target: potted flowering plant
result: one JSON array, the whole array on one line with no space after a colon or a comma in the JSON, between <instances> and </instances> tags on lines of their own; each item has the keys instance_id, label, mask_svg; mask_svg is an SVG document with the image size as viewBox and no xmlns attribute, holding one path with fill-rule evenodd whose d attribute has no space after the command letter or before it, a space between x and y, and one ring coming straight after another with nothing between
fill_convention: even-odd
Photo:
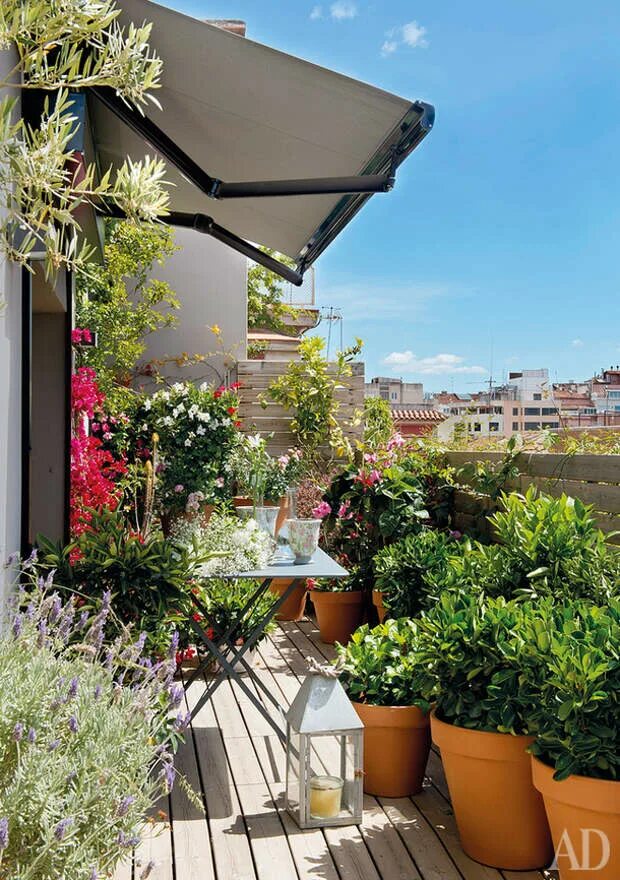
<instances>
[{"instance_id":1,"label":"potted flowering plant","mask_svg":"<svg viewBox=\"0 0 620 880\"><path fill-rule=\"evenodd\" d=\"M364 725L364 789L367 793L385 797L407 797L421 791L431 742L428 714L431 706L416 689L416 658L417 630L415 620L391 620L372 629L365 624L353 634L347 646L338 648L340 679Z\"/></svg>"},{"instance_id":2,"label":"potted flowering plant","mask_svg":"<svg viewBox=\"0 0 620 880\"><path fill-rule=\"evenodd\" d=\"M204 384L197 386L190 382L184 383L177 382L168 389L159 391L143 400L136 412L134 421L137 426L135 444L140 458L153 461L158 485L158 498L167 521L183 515L194 516L204 509L208 515L215 503L229 497L232 479L230 459L238 431L237 417L238 399L235 385L214 389ZM155 451L153 437L158 444Z\"/></svg>"}]
</instances>

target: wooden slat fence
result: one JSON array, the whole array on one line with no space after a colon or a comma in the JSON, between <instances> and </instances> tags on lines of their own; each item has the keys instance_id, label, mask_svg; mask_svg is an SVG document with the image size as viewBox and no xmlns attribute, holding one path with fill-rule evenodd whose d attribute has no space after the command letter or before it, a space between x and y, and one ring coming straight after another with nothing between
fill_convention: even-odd
<instances>
[{"instance_id":1,"label":"wooden slat fence","mask_svg":"<svg viewBox=\"0 0 620 880\"><path fill-rule=\"evenodd\" d=\"M513 460L520 472L515 479L507 481L506 488L523 492L533 484L548 495L559 496L563 493L580 499L586 504L593 506L598 526L607 533L620 530L620 455L537 453L522 453ZM475 521L479 523L482 512L494 509L491 498L467 491L456 491L454 498L456 527L468 531ZM500 452L463 452L449 452L446 457L452 466L460 468L471 462L482 461L497 465L506 457ZM620 536L613 536L611 540L620 545Z\"/></svg>"},{"instance_id":2,"label":"wooden slat fence","mask_svg":"<svg viewBox=\"0 0 620 880\"><path fill-rule=\"evenodd\" d=\"M237 377L241 384L239 391L240 403L239 415L244 432L252 433L257 431L264 435L273 434L272 439L268 443L271 454L279 454L295 444L295 439L290 430L290 422L294 415L293 411L288 411L278 404L267 402L266 407L261 406L259 399L262 394L267 399L267 391L272 381L286 372L288 365L287 361L250 360L239 362L237 366ZM364 363L356 363L352 365L353 375L346 380L346 386L335 392L340 404L338 419L344 426L345 436L352 440L360 436L361 428L345 427L352 421L355 411L363 408L364 394Z\"/></svg>"}]
</instances>

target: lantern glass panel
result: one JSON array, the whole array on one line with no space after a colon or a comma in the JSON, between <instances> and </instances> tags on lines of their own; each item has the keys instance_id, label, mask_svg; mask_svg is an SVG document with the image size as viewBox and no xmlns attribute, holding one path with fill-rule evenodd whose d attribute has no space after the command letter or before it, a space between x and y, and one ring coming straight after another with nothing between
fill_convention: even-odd
<instances>
[{"instance_id":1,"label":"lantern glass panel","mask_svg":"<svg viewBox=\"0 0 620 880\"><path fill-rule=\"evenodd\" d=\"M300 811L300 817L303 823L308 826L351 822L361 811L361 784L358 771L361 761L359 750L360 735L356 732L352 734L311 735L301 738L307 741L305 768L301 763L300 772L305 781L306 805Z\"/></svg>"},{"instance_id":2,"label":"lantern glass panel","mask_svg":"<svg viewBox=\"0 0 620 880\"><path fill-rule=\"evenodd\" d=\"M289 724L287 732L288 737L286 759L286 793L287 809L296 813L300 810L300 780L301 740L306 738L300 736L298 733L291 729Z\"/></svg>"}]
</instances>

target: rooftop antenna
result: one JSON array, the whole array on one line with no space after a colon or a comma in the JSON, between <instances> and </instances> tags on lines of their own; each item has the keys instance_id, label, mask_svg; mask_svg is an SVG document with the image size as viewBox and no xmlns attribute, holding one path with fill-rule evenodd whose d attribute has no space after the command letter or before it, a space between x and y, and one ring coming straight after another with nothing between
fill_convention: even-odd
<instances>
[{"instance_id":1,"label":"rooftop antenna","mask_svg":"<svg viewBox=\"0 0 620 880\"><path fill-rule=\"evenodd\" d=\"M328 321L327 344L327 353L326 351L327 360L329 360L331 350L332 332L332 326L334 322L339 322L340 340L340 348L342 351L343 337L343 321L341 309L337 307L330 306L321 308L321 321Z\"/></svg>"}]
</instances>

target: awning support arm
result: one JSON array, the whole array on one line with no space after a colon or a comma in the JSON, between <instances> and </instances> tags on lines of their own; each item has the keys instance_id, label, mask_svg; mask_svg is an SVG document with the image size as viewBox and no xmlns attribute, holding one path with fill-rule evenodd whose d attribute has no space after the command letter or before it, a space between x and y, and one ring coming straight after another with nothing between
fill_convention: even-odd
<instances>
[{"instance_id":1,"label":"awning support arm","mask_svg":"<svg viewBox=\"0 0 620 880\"><path fill-rule=\"evenodd\" d=\"M273 272L296 286L300 286L303 282L303 275L299 272L276 259L218 224L210 217L201 213L171 212L160 219L168 225L194 229L201 233L209 235L219 241ZM126 214L112 202L108 202L105 206L97 207L102 215L126 220Z\"/></svg>"},{"instance_id":2,"label":"awning support arm","mask_svg":"<svg viewBox=\"0 0 620 880\"><path fill-rule=\"evenodd\" d=\"M226 182L209 175L154 122L117 96L113 89L106 87L95 87L91 90L102 103L132 130L149 143L152 147L208 197L216 199L361 193L389 192L395 184L393 164L387 174L376 174L308 179L276 180L237 182Z\"/></svg>"}]
</instances>

